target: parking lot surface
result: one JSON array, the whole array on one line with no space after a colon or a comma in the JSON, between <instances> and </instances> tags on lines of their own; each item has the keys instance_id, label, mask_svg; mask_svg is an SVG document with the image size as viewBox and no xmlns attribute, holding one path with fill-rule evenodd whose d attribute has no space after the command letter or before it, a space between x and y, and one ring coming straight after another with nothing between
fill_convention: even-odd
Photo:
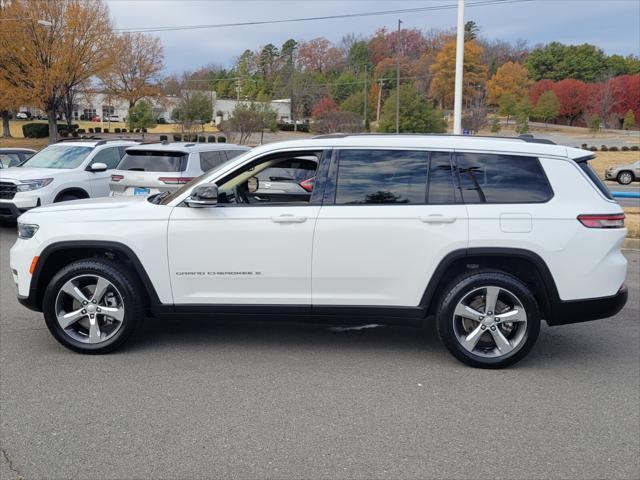
<instances>
[{"instance_id":1,"label":"parking lot surface","mask_svg":"<svg viewBox=\"0 0 640 480\"><path fill-rule=\"evenodd\" d=\"M552 328L543 326L538 343L527 358L511 369L496 371L470 369L454 360L439 343L432 327L421 330L386 327L340 331L321 326L234 322L148 320L140 338L117 353L105 356L84 356L67 351L52 338L39 314L22 308L16 300L7 254L15 238L15 227L0 227L0 394L1 432L0 479L106 478L111 479L220 477L227 478L626 478L640 478L640 394L639 251L628 251L630 300L624 311L612 319Z\"/></svg>"}]
</instances>

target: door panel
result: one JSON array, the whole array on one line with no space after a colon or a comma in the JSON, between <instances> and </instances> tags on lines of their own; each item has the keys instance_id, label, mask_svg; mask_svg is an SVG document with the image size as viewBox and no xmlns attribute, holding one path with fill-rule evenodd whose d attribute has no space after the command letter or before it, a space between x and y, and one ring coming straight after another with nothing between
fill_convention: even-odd
<instances>
[{"instance_id":1,"label":"door panel","mask_svg":"<svg viewBox=\"0 0 640 480\"><path fill-rule=\"evenodd\" d=\"M169 265L175 304L236 304L240 305L265 304L311 305L311 252L314 227L320 206L222 206L211 208L178 207L173 210L168 229Z\"/></svg>"},{"instance_id":2,"label":"door panel","mask_svg":"<svg viewBox=\"0 0 640 480\"><path fill-rule=\"evenodd\" d=\"M466 207L456 203L450 154L446 152L402 151L368 151L352 149L339 151L333 159L324 204L318 217L314 239L312 268L313 274L312 297L314 305L418 306L430 278L442 258L451 251L468 247L468 219Z\"/></svg>"}]
</instances>

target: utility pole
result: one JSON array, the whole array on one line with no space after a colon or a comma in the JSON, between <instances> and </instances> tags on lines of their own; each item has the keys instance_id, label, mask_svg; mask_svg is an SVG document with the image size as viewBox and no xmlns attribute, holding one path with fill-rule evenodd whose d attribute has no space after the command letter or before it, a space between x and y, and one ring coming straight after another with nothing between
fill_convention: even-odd
<instances>
[{"instance_id":1,"label":"utility pole","mask_svg":"<svg viewBox=\"0 0 640 480\"><path fill-rule=\"evenodd\" d=\"M402 20L398 20L397 45L397 49L396 55L397 59L396 70L396 118L396 133L399 133L399 124L400 102L400 65L401 43L401 28Z\"/></svg>"},{"instance_id":2,"label":"utility pole","mask_svg":"<svg viewBox=\"0 0 640 480\"><path fill-rule=\"evenodd\" d=\"M383 84L383 79L379 79L379 85L377 103L376 122L378 123L380 118L381 108L381 100Z\"/></svg>"},{"instance_id":3,"label":"utility pole","mask_svg":"<svg viewBox=\"0 0 640 480\"><path fill-rule=\"evenodd\" d=\"M366 129L367 121L367 109L368 105L367 84L367 65L365 65L364 68L364 93L363 91L364 99L364 113L363 124Z\"/></svg>"},{"instance_id":4,"label":"utility pole","mask_svg":"<svg viewBox=\"0 0 640 480\"><path fill-rule=\"evenodd\" d=\"M455 83L454 100L454 118L453 133L459 136L462 132L461 124L462 116L463 77L464 57L464 38L465 34L464 27L464 0L458 0L457 33L456 58Z\"/></svg>"}]
</instances>

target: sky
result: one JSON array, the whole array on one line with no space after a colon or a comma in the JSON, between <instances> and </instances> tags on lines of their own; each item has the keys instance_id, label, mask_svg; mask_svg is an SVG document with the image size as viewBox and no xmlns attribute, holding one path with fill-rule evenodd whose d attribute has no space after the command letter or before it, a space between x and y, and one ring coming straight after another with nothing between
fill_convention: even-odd
<instances>
[{"instance_id":1,"label":"sky","mask_svg":"<svg viewBox=\"0 0 640 480\"><path fill-rule=\"evenodd\" d=\"M640 0L534 0L527 2L470 7L465 8L465 21L472 20L479 24L481 37L508 41L525 40L531 46L555 40L570 44L593 43L609 54L640 55ZM281 46L289 37L299 41L322 37L337 42L348 33L367 37L381 27L396 29L398 19L402 19L404 28L416 28L426 31L432 28L448 29L456 26L456 9L376 16L267 25L161 32L153 33L160 37L165 50L166 73L180 73L186 70L192 71L209 64L214 64L229 67L245 49L255 50L268 43ZM393 0L238 0L234 1L214 0L107 0L116 29L122 29L245 22L335 15L455 4L457 0L429 0L415 1ZM468 4L480 0L466 0Z\"/></svg>"}]
</instances>

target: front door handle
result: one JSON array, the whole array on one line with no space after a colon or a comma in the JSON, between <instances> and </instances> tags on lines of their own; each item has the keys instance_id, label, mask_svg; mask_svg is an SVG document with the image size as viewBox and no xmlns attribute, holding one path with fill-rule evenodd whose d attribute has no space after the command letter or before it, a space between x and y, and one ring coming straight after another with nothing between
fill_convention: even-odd
<instances>
[{"instance_id":1,"label":"front door handle","mask_svg":"<svg viewBox=\"0 0 640 480\"><path fill-rule=\"evenodd\" d=\"M308 217L302 216L297 216L290 214L283 214L283 215L271 217L271 220L276 223L302 223L306 221Z\"/></svg>"},{"instance_id":2,"label":"front door handle","mask_svg":"<svg viewBox=\"0 0 640 480\"><path fill-rule=\"evenodd\" d=\"M424 223L441 224L445 224L454 223L457 219L457 217L447 216L442 215L438 214L434 214L432 215L420 217L420 221Z\"/></svg>"}]
</instances>

